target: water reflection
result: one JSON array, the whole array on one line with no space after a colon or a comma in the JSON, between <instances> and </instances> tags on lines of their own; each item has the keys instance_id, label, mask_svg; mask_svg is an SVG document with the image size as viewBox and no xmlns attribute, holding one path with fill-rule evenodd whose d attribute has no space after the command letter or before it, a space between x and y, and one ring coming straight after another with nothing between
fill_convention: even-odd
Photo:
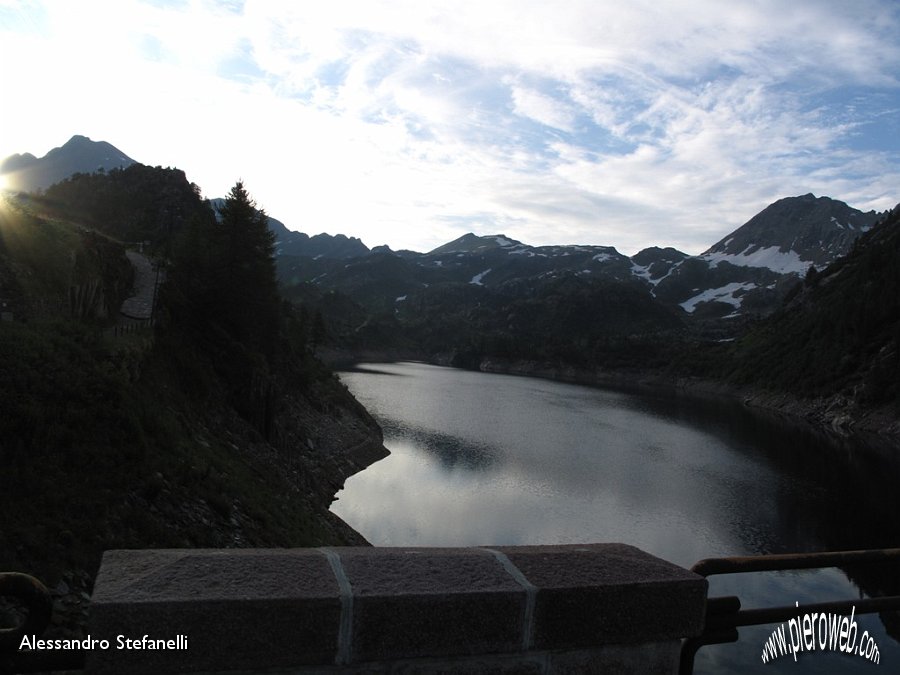
<instances>
[{"instance_id":1,"label":"water reflection","mask_svg":"<svg viewBox=\"0 0 900 675\"><path fill-rule=\"evenodd\" d=\"M382 422L391 456L348 480L332 510L377 545L467 545L598 542L627 542L686 567L704 557L782 552L887 547L900 543L900 491L895 490L899 453L865 447L853 441L838 441L804 428L750 412L728 401L699 402L680 396L601 390L525 378L481 374L417 364L386 364L341 376L357 397ZM780 605L854 597L858 590L841 572L831 571L758 575L714 580L714 593L737 594L757 605ZM726 661L735 672L752 672L750 664L759 664L762 643L773 628L743 630L740 646L700 651L706 672L718 672ZM876 635L883 653L889 640L876 617L867 617L865 628ZM900 649L891 641L895 662L900 664ZM824 663L816 654L813 673ZM776 672L780 666L769 664L763 672ZM856 579L865 589L865 576Z\"/></svg>"},{"instance_id":2,"label":"water reflection","mask_svg":"<svg viewBox=\"0 0 900 675\"><path fill-rule=\"evenodd\" d=\"M443 433L429 431L409 426L399 421L389 419L382 422L382 428L387 438L405 441L415 447L418 451L435 457L446 470L451 471L458 469L481 472L498 469L503 457L500 448L475 441L466 441L458 437Z\"/></svg>"}]
</instances>

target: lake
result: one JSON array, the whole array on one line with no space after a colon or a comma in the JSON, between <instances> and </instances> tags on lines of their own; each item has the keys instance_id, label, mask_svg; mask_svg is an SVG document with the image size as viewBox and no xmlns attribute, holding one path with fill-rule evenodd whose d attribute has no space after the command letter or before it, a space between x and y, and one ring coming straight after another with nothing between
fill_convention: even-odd
<instances>
[{"instance_id":1,"label":"lake","mask_svg":"<svg viewBox=\"0 0 900 675\"><path fill-rule=\"evenodd\" d=\"M900 546L899 451L830 436L754 412L731 400L703 400L661 392L623 392L520 377L471 372L416 363L364 364L339 376L382 425L390 456L347 480L331 509L376 546L455 546L622 542L686 567L706 557ZM739 644L702 648L695 672L870 672L900 670L900 645L888 635L876 614L857 617L859 627L874 636L882 657L879 666L849 655L818 652L761 664L762 644L776 626L742 629ZM863 591L840 570L831 570L711 577L710 596L738 594L747 608L857 598ZM859 577L863 587L878 580Z\"/></svg>"}]
</instances>

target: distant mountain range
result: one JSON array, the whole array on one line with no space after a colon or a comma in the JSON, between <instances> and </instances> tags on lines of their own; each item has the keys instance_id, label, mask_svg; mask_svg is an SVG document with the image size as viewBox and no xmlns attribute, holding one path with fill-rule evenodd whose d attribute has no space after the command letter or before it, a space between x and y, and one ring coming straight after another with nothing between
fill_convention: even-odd
<instances>
[{"instance_id":1,"label":"distant mountain range","mask_svg":"<svg viewBox=\"0 0 900 675\"><path fill-rule=\"evenodd\" d=\"M683 314L699 318L726 319L771 313L795 282L813 266L821 268L848 252L858 236L868 230L883 214L862 212L836 200L810 194L778 200L697 257L673 249L652 247L629 257L608 246L584 245L530 246L502 234L480 235L469 233L427 253L393 251L384 245L371 250L359 239L341 234L312 236L288 229L282 222L270 216L270 227L275 234L280 273L285 283L309 283L347 293L372 310L393 310L400 297L406 298L426 288L444 284L467 284L493 289L527 288L568 276L639 284L654 300ZM26 191L46 188L76 172L110 171L136 162L110 144L76 136L39 159L30 154L14 155L0 163L0 171L13 186Z\"/></svg>"},{"instance_id":2,"label":"distant mountain range","mask_svg":"<svg viewBox=\"0 0 900 675\"><path fill-rule=\"evenodd\" d=\"M705 318L735 318L745 315L765 315L773 310L796 281L813 266L821 268L847 252L857 237L872 227L882 214L859 211L838 200L810 195L780 199L699 256L691 256L672 248L651 247L629 257L608 246L570 245L532 247L502 234L480 236L470 233L427 253L395 252L384 246L366 253L341 249L339 255L317 252L321 260L309 261L310 254L292 253L282 246L279 263L283 278L293 283L309 282L357 297L373 309L384 310L401 298L438 284L470 284L494 289L511 288L510 284L532 286L567 276L639 284L656 300L683 313ZM391 264L385 256L397 259Z\"/></svg>"}]
</instances>

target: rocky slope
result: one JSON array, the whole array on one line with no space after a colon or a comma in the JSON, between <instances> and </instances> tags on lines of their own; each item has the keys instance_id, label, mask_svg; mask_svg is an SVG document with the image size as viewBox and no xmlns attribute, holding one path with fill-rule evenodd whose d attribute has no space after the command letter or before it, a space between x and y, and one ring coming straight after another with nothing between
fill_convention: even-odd
<instances>
[{"instance_id":1,"label":"rocky slope","mask_svg":"<svg viewBox=\"0 0 900 675\"><path fill-rule=\"evenodd\" d=\"M725 366L730 368L730 379L735 382L778 393L787 393L811 406L809 413L837 427L861 423L897 432L900 415L900 244L900 207L895 209L859 239L850 252L818 273L809 275L802 286L797 286L779 311L756 327L734 345ZM786 399L782 404L770 398L766 405L788 408L795 404ZM765 395L759 395L757 400L766 401Z\"/></svg>"}]
</instances>

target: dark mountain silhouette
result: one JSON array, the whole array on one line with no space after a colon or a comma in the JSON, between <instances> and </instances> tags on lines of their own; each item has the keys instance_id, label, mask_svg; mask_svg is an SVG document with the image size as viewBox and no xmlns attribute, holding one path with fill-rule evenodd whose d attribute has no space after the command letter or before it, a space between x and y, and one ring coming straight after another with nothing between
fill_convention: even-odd
<instances>
[{"instance_id":1,"label":"dark mountain silhouette","mask_svg":"<svg viewBox=\"0 0 900 675\"><path fill-rule=\"evenodd\" d=\"M78 174L108 173L116 169L123 169L139 163L106 141L94 141L84 136L74 135L65 145L53 149L40 159L29 153L11 155L0 162L0 172L11 189L24 192L33 192L47 189ZM269 226L276 238L276 251L278 255L294 255L345 259L367 254L369 250L359 239L341 234L329 235L324 233L311 236L304 233L289 230L282 221L269 217ZM157 233L141 233L153 239L159 239ZM221 205L223 199L213 199L212 205ZM135 237L134 232L127 236Z\"/></svg>"},{"instance_id":2,"label":"dark mountain silhouette","mask_svg":"<svg viewBox=\"0 0 900 675\"><path fill-rule=\"evenodd\" d=\"M40 159L29 153L12 155L0 162L0 174L4 175L7 183L12 189L28 192L44 189L76 173L91 173L127 167L137 162L114 146L104 141L93 141L85 136L75 135L65 145L53 149Z\"/></svg>"},{"instance_id":3,"label":"dark mountain silhouette","mask_svg":"<svg viewBox=\"0 0 900 675\"><path fill-rule=\"evenodd\" d=\"M275 238L275 251L277 256L303 256L313 258L347 259L365 255L370 252L369 248L359 239L355 237L348 237L342 234L332 235L323 233L312 236L302 232L292 231L281 221L268 215L268 226ZM217 198L209 201L217 211L224 203L224 199Z\"/></svg>"}]
</instances>

